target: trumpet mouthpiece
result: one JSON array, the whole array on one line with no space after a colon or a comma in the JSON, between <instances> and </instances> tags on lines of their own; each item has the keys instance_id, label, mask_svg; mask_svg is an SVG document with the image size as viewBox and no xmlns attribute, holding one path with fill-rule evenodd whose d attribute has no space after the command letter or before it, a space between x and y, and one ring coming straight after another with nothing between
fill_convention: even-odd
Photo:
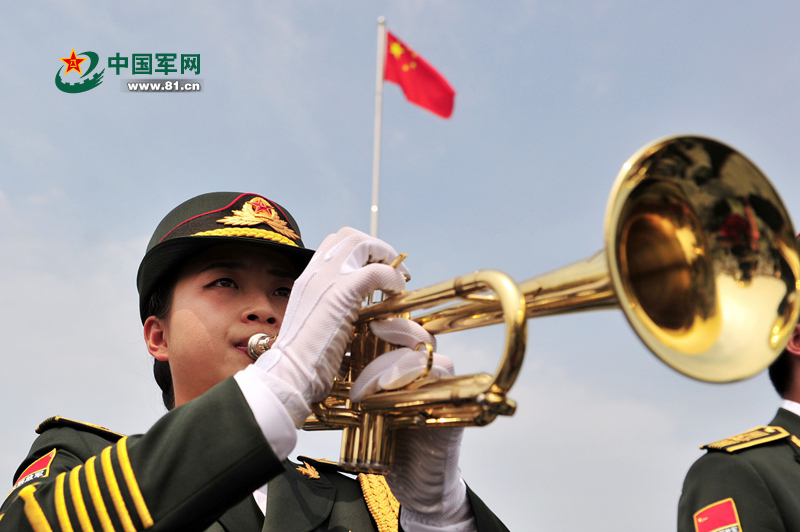
<instances>
[{"instance_id":1,"label":"trumpet mouthpiece","mask_svg":"<svg viewBox=\"0 0 800 532\"><path fill-rule=\"evenodd\" d=\"M272 346L276 337L271 336L264 333L257 333L249 338L247 348L248 355L254 360L256 360Z\"/></svg>"}]
</instances>

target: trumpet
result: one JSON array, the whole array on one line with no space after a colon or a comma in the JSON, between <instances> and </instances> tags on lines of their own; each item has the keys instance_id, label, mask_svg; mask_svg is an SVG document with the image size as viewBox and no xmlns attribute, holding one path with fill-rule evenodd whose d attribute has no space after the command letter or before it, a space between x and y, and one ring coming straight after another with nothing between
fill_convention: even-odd
<instances>
[{"instance_id":1,"label":"trumpet","mask_svg":"<svg viewBox=\"0 0 800 532\"><path fill-rule=\"evenodd\" d=\"M749 378L769 366L785 347L797 322L799 311L797 292L800 264L793 226L782 201L764 174L741 153L713 139L693 136L674 136L648 143L625 162L614 183L605 211L605 248L589 258L520 283L496 270L479 271L422 289L394 295L360 310L351 347L328 398L312 407L313 413L304 424L304 430L343 430L339 465L347 471L385 474L391 469L394 455L392 430L430 427L487 425L499 415L512 415L517 405L507 396L518 375L524 360L527 318L590 310L620 308L643 343L665 364L696 380L720 383ZM399 390L376 393L357 404L348 399L351 385L369 362L392 347L370 333L369 321L397 316L410 317L434 335L503 323L506 330L503 351L496 373L420 379Z\"/></svg>"}]
</instances>

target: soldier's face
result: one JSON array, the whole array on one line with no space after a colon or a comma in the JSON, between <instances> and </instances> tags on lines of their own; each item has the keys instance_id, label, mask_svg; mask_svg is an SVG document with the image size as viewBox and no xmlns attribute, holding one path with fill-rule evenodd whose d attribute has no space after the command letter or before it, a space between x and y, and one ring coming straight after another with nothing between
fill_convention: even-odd
<instances>
[{"instance_id":1,"label":"soldier's face","mask_svg":"<svg viewBox=\"0 0 800 532\"><path fill-rule=\"evenodd\" d=\"M222 244L206 251L188 263L179 274L173 293L170 311L167 319L163 321L151 316L145 323L145 335L150 351L157 359L169 361L175 392L176 406L193 399L254 361L247 354L247 340L254 334L261 332L274 336L279 332L293 282L298 274L289 261L278 252L246 244Z\"/></svg>"}]
</instances>

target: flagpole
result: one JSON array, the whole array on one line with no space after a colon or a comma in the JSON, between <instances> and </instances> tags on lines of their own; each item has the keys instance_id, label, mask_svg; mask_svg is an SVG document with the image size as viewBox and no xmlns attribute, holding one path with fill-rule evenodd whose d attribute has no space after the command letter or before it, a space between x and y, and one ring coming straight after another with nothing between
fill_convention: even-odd
<instances>
[{"instance_id":1,"label":"flagpole","mask_svg":"<svg viewBox=\"0 0 800 532\"><path fill-rule=\"evenodd\" d=\"M381 135L382 109L383 84L386 50L386 33L385 18L379 15L378 20L376 84L375 111L374 137L373 156L372 191L371 213L370 224L370 235L377 238L378 236L378 213L379 191L380 157Z\"/></svg>"}]
</instances>

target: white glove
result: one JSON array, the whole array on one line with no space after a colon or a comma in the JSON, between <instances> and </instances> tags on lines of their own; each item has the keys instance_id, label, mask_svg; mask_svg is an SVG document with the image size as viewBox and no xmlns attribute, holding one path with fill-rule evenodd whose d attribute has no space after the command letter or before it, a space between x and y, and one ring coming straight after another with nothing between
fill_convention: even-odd
<instances>
[{"instance_id":1,"label":"white glove","mask_svg":"<svg viewBox=\"0 0 800 532\"><path fill-rule=\"evenodd\" d=\"M371 331L380 338L394 345L407 346L386 353L378 357L365 367L351 388L350 395L351 399L357 402L367 396L382 390L393 390L401 388L414 381L423 374L427 363L427 352L423 350L414 351L413 347L420 343L429 342L435 351L436 339L418 324L410 320L399 318L388 319L370 322ZM434 363L428 376L433 378L454 375L453 362L445 356L434 353Z\"/></svg>"},{"instance_id":2,"label":"white glove","mask_svg":"<svg viewBox=\"0 0 800 532\"><path fill-rule=\"evenodd\" d=\"M386 477L391 489L403 508L400 517L403 530L426 530L437 527L453 527L449 530L475 530L475 523L458 463L463 428L396 429L395 465ZM413 347L422 342L428 342L435 347L435 339L417 323L403 318L393 318L369 323L375 335L393 344L406 346L382 355L367 365L352 386L350 396L353 401L359 401L364 397L382 390L389 390L404 386L419 377L425 371L427 360L427 350L414 351ZM454 376L453 362L446 356L435 354L429 377Z\"/></svg>"},{"instance_id":3,"label":"white glove","mask_svg":"<svg viewBox=\"0 0 800 532\"><path fill-rule=\"evenodd\" d=\"M362 301L375 290L402 292L405 284L404 275L408 272L402 264L397 268L387 265L398 256L394 249L384 242L351 228L345 228L325 239L301 275L294 284L276 343L254 363L261 377L284 405L299 429L310 412L309 404L322 400L329 394L334 378L339 371L344 353L353 331L353 325Z\"/></svg>"}]
</instances>

